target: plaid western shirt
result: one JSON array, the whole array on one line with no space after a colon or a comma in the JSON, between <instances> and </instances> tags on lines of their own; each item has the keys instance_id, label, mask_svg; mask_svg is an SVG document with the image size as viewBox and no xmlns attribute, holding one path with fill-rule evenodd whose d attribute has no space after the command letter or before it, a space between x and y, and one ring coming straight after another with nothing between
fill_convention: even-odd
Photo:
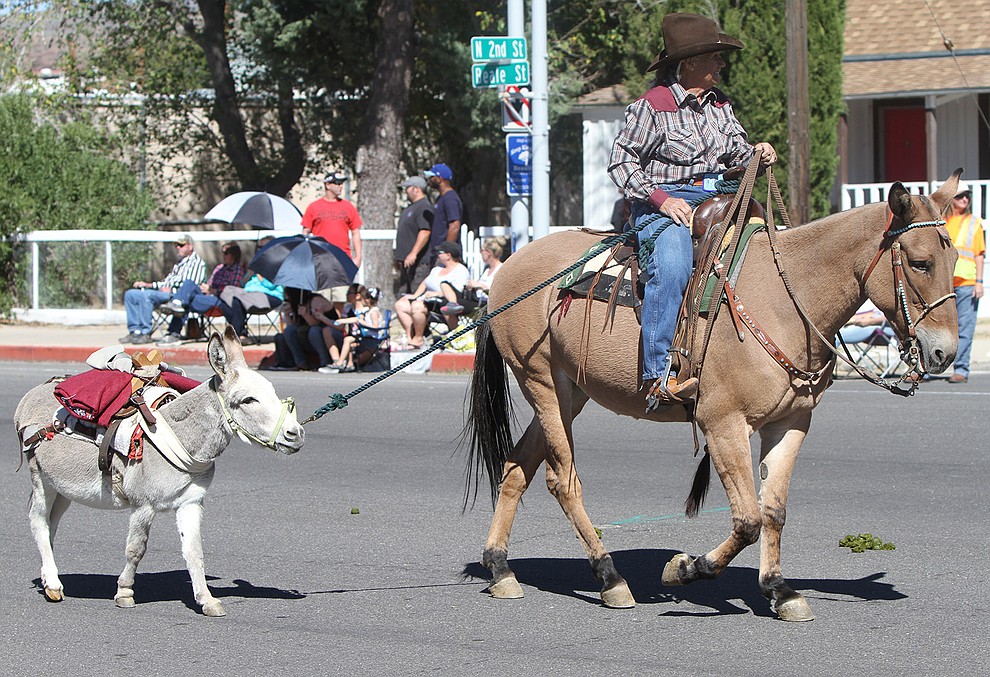
<instances>
[{"instance_id":1,"label":"plaid western shirt","mask_svg":"<svg viewBox=\"0 0 990 677\"><path fill-rule=\"evenodd\" d=\"M213 271L207 283L208 287L212 289L215 294L219 295L226 286L233 286L238 287L242 285L243 278L246 274L246 269L241 263L227 266L220 264Z\"/></svg>"},{"instance_id":2,"label":"plaid western shirt","mask_svg":"<svg viewBox=\"0 0 990 677\"><path fill-rule=\"evenodd\" d=\"M177 291L182 282L187 279L194 281L198 284L204 282L206 275L205 262L194 252L178 262L164 279L153 283L153 288L173 293Z\"/></svg>"},{"instance_id":3,"label":"plaid western shirt","mask_svg":"<svg viewBox=\"0 0 990 677\"><path fill-rule=\"evenodd\" d=\"M608 174L627 199L647 201L658 208L669 195L658 187L663 184L685 182L706 173L718 173L728 168L746 164L754 153L746 132L734 115L725 94L716 88L709 89L699 97L687 92L679 83L672 79L648 92L626 108L624 127L615 138L609 160Z\"/></svg>"}]
</instances>

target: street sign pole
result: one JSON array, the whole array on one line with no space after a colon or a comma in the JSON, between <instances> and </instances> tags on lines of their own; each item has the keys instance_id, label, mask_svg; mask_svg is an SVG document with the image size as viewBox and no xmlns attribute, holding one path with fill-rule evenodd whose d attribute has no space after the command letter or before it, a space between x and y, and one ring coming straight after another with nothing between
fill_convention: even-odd
<instances>
[{"instance_id":1,"label":"street sign pole","mask_svg":"<svg viewBox=\"0 0 990 677\"><path fill-rule=\"evenodd\" d=\"M532 142L533 191L532 202L533 237L537 239L549 233L550 214L549 147L547 23L546 0L532 0L531 8L532 40L532 119L533 123Z\"/></svg>"},{"instance_id":2,"label":"street sign pole","mask_svg":"<svg viewBox=\"0 0 990 677\"><path fill-rule=\"evenodd\" d=\"M530 241L529 231L530 223L530 198L521 196L510 197L510 223L511 229L512 251L516 251ZM524 0L508 0L507 7L507 32L510 37L524 37L525 19Z\"/></svg>"}]
</instances>

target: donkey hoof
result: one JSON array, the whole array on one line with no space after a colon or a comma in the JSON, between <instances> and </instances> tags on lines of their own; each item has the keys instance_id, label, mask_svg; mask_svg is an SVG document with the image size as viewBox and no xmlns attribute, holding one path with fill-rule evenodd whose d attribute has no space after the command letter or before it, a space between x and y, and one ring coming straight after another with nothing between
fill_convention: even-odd
<instances>
[{"instance_id":1,"label":"donkey hoof","mask_svg":"<svg viewBox=\"0 0 990 677\"><path fill-rule=\"evenodd\" d=\"M205 616L210 617L222 617L226 615L226 613L219 601L214 599L203 605L202 609Z\"/></svg>"},{"instance_id":2,"label":"donkey hoof","mask_svg":"<svg viewBox=\"0 0 990 677\"><path fill-rule=\"evenodd\" d=\"M802 596L798 595L790 598L776 605L776 610L780 619L785 621L794 622L802 622L814 620L815 617L810 606Z\"/></svg>"},{"instance_id":3,"label":"donkey hoof","mask_svg":"<svg viewBox=\"0 0 990 677\"><path fill-rule=\"evenodd\" d=\"M64 597L63 591L61 588L57 589L45 587L44 591L47 599L52 602L59 602L63 601Z\"/></svg>"},{"instance_id":4,"label":"donkey hoof","mask_svg":"<svg viewBox=\"0 0 990 677\"><path fill-rule=\"evenodd\" d=\"M624 580L601 592L601 598L605 606L609 608L633 608L637 604L627 584Z\"/></svg>"},{"instance_id":5,"label":"donkey hoof","mask_svg":"<svg viewBox=\"0 0 990 677\"><path fill-rule=\"evenodd\" d=\"M115 605L119 608L135 608L135 603L133 593L128 594L117 594L114 599Z\"/></svg>"},{"instance_id":6,"label":"donkey hoof","mask_svg":"<svg viewBox=\"0 0 990 677\"><path fill-rule=\"evenodd\" d=\"M683 585L691 581L686 576L687 568L692 562L692 558L688 555L684 553L680 553L672 558L665 566L662 575L662 584L668 586Z\"/></svg>"},{"instance_id":7,"label":"donkey hoof","mask_svg":"<svg viewBox=\"0 0 990 677\"><path fill-rule=\"evenodd\" d=\"M514 576L506 576L489 585L488 592L492 597L502 599L518 599L524 597L524 592L520 585Z\"/></svg>"}]
</instances>

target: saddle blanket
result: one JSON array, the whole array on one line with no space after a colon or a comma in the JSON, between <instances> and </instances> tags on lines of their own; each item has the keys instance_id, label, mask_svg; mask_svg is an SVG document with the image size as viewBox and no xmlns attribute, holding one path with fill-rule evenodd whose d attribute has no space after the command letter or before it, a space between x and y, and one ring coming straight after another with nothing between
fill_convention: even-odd
<instances>
[{"instance_id":1,"label":"saddle blanket","mask_svg":"<svg viewBox=\"0 0 990 677\"><path fill-rule=\"evenodd\" d=\"M67 378L57 385L54 390L55 399L73 416L82 421L90 422L102 427L107 427L115 415L126 406L132 394L132 374L113 370L93 369ZM167 385L180 393L186 392L197 386L200 382L169 372L161 372Z\"/></svg>"},{"instance_id":2,"label":"saddle blanket","mask_svg":"<svg viewBox=\"0 0 990 677\"><path fill-rule=\"evenodd\" d=\"M584 297L592 296L595 300L608 301L612 298L614 290L618 287L615 297L617 305L636 308L641 304L642 292L642 284L637 281L638 290L633 289L634 276L638 278L638 259L632 247L621 245L614 250L609 247L588 261L580 268L576 269L564 277L558 284L558 288L568 290L576 295ZM595 245L584 253L581 258L588 254L599 245Z\"/></svg>"}]
</instances>

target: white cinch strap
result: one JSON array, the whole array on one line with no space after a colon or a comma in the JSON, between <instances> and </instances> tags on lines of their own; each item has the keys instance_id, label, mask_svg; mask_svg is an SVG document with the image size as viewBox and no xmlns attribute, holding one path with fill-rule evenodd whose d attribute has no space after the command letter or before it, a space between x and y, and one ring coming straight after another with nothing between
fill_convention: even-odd
<instances>
[{"instance_id":1,"label":"white cinch strap","mask_svg":"<svg viewBox=\"0 0 990 677\"><path fill-rule=\"evenodd\" d=\"M149 438L156 449L175 467L191 474L201 474L211 469L214 464L213 460L205 462L193 458L185 448L163 416L159 415L155 424L149 424L142 416L137 416L139 425Z\"/></svg>"}]
</instances>

